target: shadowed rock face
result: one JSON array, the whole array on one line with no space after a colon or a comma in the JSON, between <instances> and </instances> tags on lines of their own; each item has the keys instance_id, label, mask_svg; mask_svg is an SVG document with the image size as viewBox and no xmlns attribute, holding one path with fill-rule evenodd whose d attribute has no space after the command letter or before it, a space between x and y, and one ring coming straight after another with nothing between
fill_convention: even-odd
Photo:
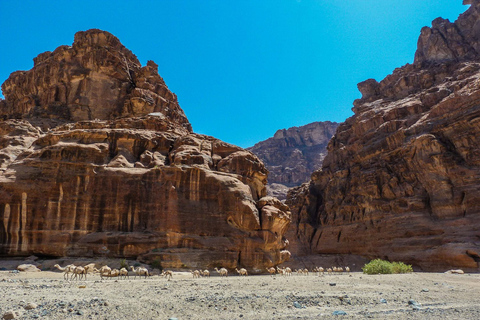
<instances>
[{"instance_id":1,"label":"shadowed rock face","mask_svg":"<svg viewBox=\"0 0 480 320\"><path fill-rule=\"evenodd\" d=\"M288 129L278 130L273 137L258 143L247 149L257 155L265 164L269 172L268 180L269 184L267 187L268 193L281 199L285 199L288 187L298 186L309 180L312 172L320 168L323 160L326 154L326 149L328 142L335 133L338 123L326 121L327 122L315 122L299 127L293 127Z\"/></svg>"},{"instance_id":2,"label":"shadowed rock face","mask_svg":"<svg viewBox=\"0 0 480 320\"><path fill-rule=\"evenodd\" d=\"M355 115L339 126L329 145L322 169L314 173L310 182L290 192L287 201L292 209L292 228L288 235L291 244L290 251L297 255L320 253L361 255L365 257L405 261L427 270L443 270L454 267L478 271L480 256L480 130L480 66L478 43L480 36L480 3L474 0L472 6L453 24L445 20L434 20L432 28L423 28L414 64L397 69L379 83L371 79L358 85L363 97L353 103Z\"/></svg>"},{"instance_id":3,"label":"shadowed rock face","mask_svg":"<svg viewBox=\"0 0 480 320\"><path fill-rule=\"evenodd\" d=\"M5 118L0 124L0 255L99 256L138 258L144 261L160 260L163 267L211 267L220 265L233 268L242 265L254 270L281 263L289 258L284 236L290 221L289 209L276 199L266 196L267 171L261 161L250 152L208 136L192 133L190 125L177 103L175 95L168 90L152 62L145 67L111 34L97 30L76 33L73 47L64 46L37 56L33 70L13 73L2 86L6 99L0 102L0 112Z\"/></svg>"}]
</instances>

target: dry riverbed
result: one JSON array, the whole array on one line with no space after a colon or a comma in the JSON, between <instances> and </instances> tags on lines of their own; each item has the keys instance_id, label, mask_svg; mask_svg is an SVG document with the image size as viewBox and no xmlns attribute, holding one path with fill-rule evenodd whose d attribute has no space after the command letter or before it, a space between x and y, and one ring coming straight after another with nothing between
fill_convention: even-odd
<instances>
[{"instance_id":1,"label":"dry riverbed","mask_svg":"<svg viewBox=\"0 0 480 320\"><path fill-rule=\"evenodd\" d=\"M351 319L363 318L384 319L480 319L480 274L468 274L418 273L398 275L365 275L358 272L347 274L316 276L312 274L308 276L293 275L289 277L264 275L243 277L233 276L222 278L216 275L209 278L193 279L191 274L184 272L175 272L171 282L157 275L144 279L137 278L100 280L99 275L90 275L86 281L65 281L62 273L49 271L13 273L9 271L0 271L0 316L12 310L19 313L18 319L204 319L316 319L320 318ZM336 312L347 315L332 315Z\"/></svg>"}]
</instances>

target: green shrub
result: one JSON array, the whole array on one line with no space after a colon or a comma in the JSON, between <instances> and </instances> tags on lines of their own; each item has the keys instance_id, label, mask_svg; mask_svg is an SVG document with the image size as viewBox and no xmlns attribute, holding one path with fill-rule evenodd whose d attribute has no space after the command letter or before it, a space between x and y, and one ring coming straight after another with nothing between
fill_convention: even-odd
<instances>
[{"instance_id":1,"label":"green shrub","mask_svg":"<svg viewBox=\"0 0 480 320\"><path fill-rule=\"evenodd\" d=\"M371 261L362 268L364 274L392 274L413 272L411 265L407 265L402 262L391 262L379 259L374 259L376 260Z\"/></svg>"},{"instance_id":2,"label":"green shrub","mask_svg":"<svg viewBox=\"0 0 480 320\"><path fill-rule=\"evenodd\" d=\"M393 262L392 265L392 269L393 273L397 274L398 273L406 273L413 272L412 266L411 265L407 265L402 262Z\"/></svg>"},{"instance_id":3,"label":"green shrub","mask_svg":"<svg viewBox=\"0 0 480 320\"><path fill-rule=\"evenodd\" d=\"M124 268L128 270L129 269L128 262L127 264L126 259L122 259L120 262L120 268Z\"/></svg>"}]
</instances>

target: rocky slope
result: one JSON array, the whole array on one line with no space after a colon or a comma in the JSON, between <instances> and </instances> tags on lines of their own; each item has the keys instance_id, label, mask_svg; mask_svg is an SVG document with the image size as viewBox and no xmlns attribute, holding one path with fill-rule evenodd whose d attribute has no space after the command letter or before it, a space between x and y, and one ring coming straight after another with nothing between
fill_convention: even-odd
<instances>
[{"instance_id":1,"label":"rocky slope","mask_svg":"<svg viewBox=\"0 0 480 320\"><path fill-rule=\"evenodd\" d=\"M247 149L257 155L265 164L269 172L267 190L270 195L276 196L280 199L285 199L288 188L301 185L303 183L308 181L312 172L320 168L323 160L326 154L326 149L328 142L335 133L338 123L326 121L327 122L315 122L299 127L294 127L287 129L278 130L272 138L262 141Z\"/></svg>"},{"instance_id":2,"label":"rocky slope","mask_svg":"<svg viewBox=\"0 0 480 320\"><path fill-rule=\"evenodd\" d=\"M341 125L329 145L322 169L314 173L310 182L290 192L286 203L291 206L293 227L288 234L292 253L299 255L322 253L357 255L405 261L426 270L442 270L453 267L479 271L480 257L480 87L480 1L474 0L470 8L453 23L438 17L431 26L422 29L414 62L396 70L380 82L370 79L358 85L363 97L354 102L354 115Z\"/></svg>"},{"instance_id":3,"label":"rocky slope","mask_svg":"<svg viewBox=\"0 0 480 320\"><path fill-rule=\"evenodd\" d=\"M36 255L49 256L101 256L139 258L143 261L160 260L164 267L245 266L253 270L280 263L289 257L283 236L290 222L289 209L276 199L266 196L267 171L261 161L250 152L208 136L195 134L176 99L157 72L157 65L150 60L143 68L137 58L112 35L99 29L76 33L73 46L61 46L54 51L39 54L32 70L15 72L1 85L6 100L0 100L0 115L5 119L0 122L0 252L2 256Z\"/></svg>"}]
</instances>

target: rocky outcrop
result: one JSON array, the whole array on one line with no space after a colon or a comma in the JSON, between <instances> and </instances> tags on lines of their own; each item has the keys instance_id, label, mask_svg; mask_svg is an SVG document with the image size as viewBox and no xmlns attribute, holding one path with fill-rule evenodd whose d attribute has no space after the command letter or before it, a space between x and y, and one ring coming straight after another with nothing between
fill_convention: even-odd
<instances>
[{"instance_id":1,"label":"rocky outcrop","mask_svg":"<svg viewBox=\"0 0 480 320\"><path fill-rule=\"evenodd\" d=\"M146 66L142 67L136 56L121 44L115 36L97 29L76 33L73 46L60 46L52 52L45 52L34 58L34 66L31 70L14 72L2 85L2 90L5 97L6 107L0 108L0 117L6 118L43 119L70 121L76 121L147 115L152 112L160 112L173 122L191 131L191 127L183 111L178 104L176 95L170 91L158 73L158 67L153 61L149 61Z\"/></svg>"},{"instance_id":2,"label":"rocky outcrop","mask_svg":"<svg viewBox=\"0 0 480 320\"><path fill-rule=\"evenodd\" d=\"M192 133L190 125L179 106L174 94L170 92L157 72L156 64L150 62L143 68L134 55L111 34L97 30L76 33L72 47L63 46L52 52L39 55L32 70L13 73L2 86L5 97L0 112L5 118L0 124L0 256L70 256L138 258L146 262L158 259L164 267L235 267L241 265L254 271L283 262L289 258L284 235L290 221L290 211L278 200L266 196L267 171L261 161L252 153L209 136Z\"/></svg>"},{"instance_id":3,"label":"rocky outcrop","mask_svg":"<svg viewBox=\"0 0 480 320\"><path fill-rule=\"evenodd\" d=\"M269 185L266 187L270 195L274 195L280 199L285 199L288 188L300 185L309 180L311 173L321 167L322 161L326 154L326 149L328 142L335 133L338 123L326 121L327 122L316 122L299 127L294 127L287 129L278 130L273 137L258 143L247 149L257 155L265 164L269 172Z\"/></svg>"},{"instance_id":4,"label":"rocky outcrop","mask_svg":"<svg viewBox=\"0 0 480 320\"><path fill-rule=\"evenodd\" d=\"M314 173L310 182L291 191L287 203L292 209L292 228L289 232L290 250L295 255L322 254L345 254L404 261L425 270L446 270L453 267L478 271L480 259L479 222L480 212L480 64L478 45L480 34L480 2L474 0L471 6L454 24L438 18L431 27L422 29L414 64L399 68L380 82L370 79L358 85L363 97L354 102L354 115L341 124L329 145L322 169Z\"/></svg>"}]
</instances>

